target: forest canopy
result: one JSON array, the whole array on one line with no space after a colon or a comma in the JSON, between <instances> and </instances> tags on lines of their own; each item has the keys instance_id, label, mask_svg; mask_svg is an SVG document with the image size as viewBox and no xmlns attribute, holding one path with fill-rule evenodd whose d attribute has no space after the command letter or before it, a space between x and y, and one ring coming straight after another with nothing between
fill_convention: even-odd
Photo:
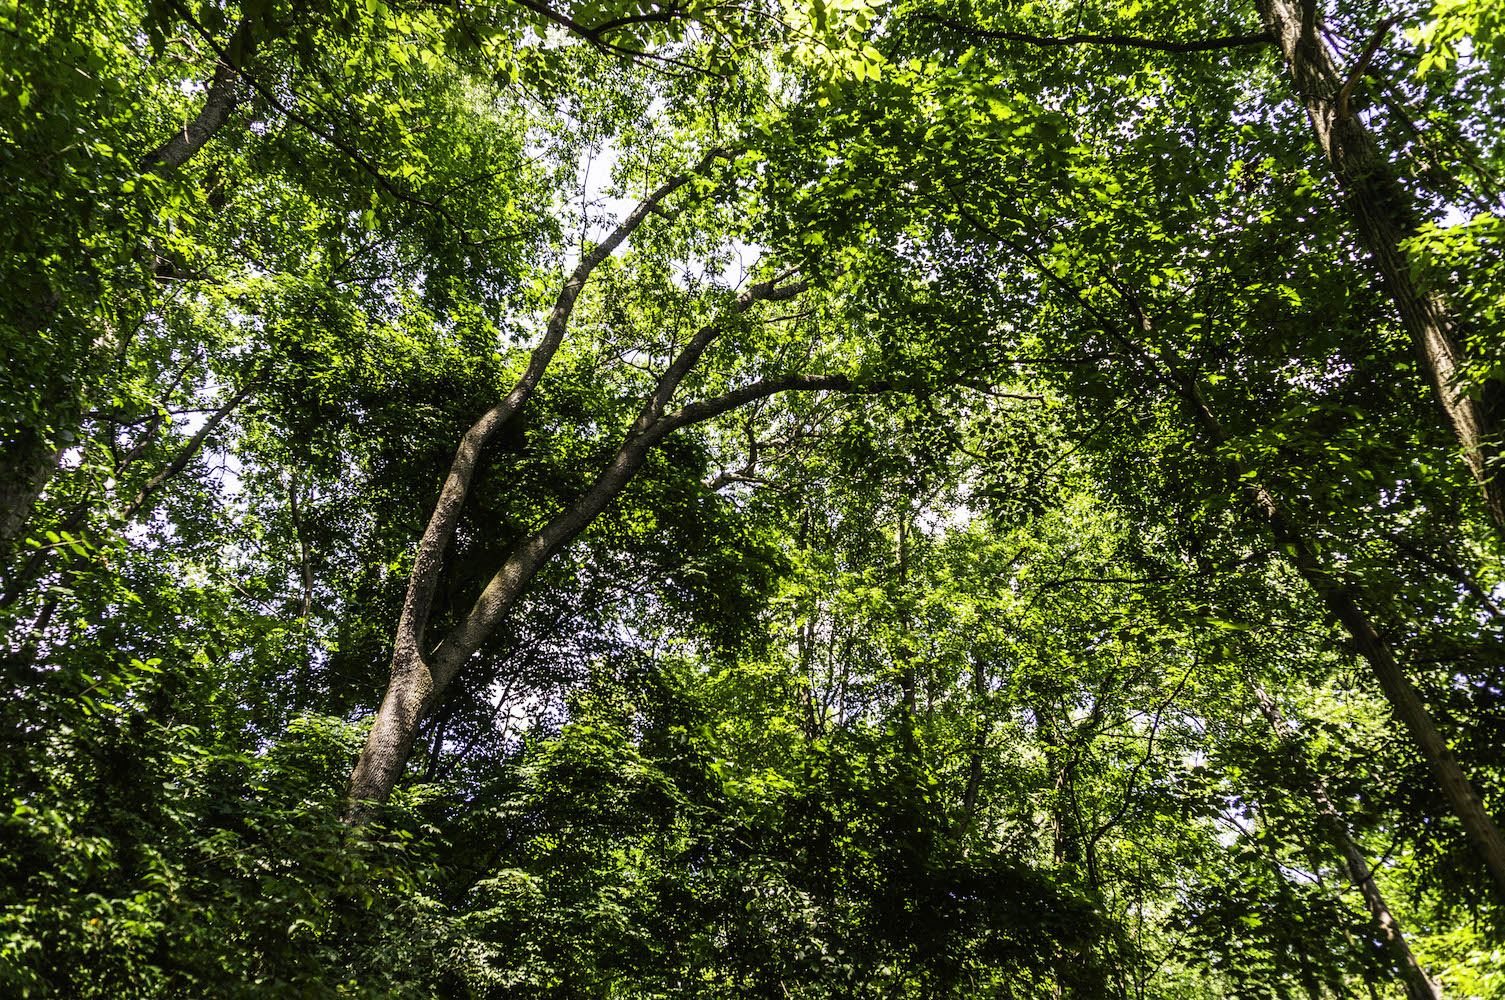
<instances>
[{"instance_id":1,"label":"forest canopy","mask_svg":"<svg viewBox=\"0 0 1505 1000\"><path fill-rule=\"evenodd\" d=\"M1505 50L1505 7L1482 0L1221 3L898 0L476 0L0 0L0 995L30 998L984 998L1505 998Z\"/></svg>"}]
</instances>

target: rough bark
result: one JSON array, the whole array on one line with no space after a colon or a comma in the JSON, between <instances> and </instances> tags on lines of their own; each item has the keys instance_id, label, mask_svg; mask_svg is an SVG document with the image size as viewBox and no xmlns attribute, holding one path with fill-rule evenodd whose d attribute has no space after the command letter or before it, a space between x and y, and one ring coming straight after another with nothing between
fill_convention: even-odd
<instances>
[{"instance_id":1,"label":"rough bark","mask_svg":"<svg viewBox=\"0 0 1505 1000\"><path fill-rule=\"evenodd\" d=\"M701 329L667 368L619 448L584 494L512 550L465 616L426 658L412 629L395 645L390 682L350 781L348 819L357 824L370 816L370 804L387 800L411 754L420 721L432 709L471 656L499 628L531 580L554 555L586 528L625 488L652 450L676 429L716 417L748 403L787 391L879 392L891 388L886 383L859 388L843 376L781 375L753 383L714 398L667 410L670 398L720 330L715 322ZM743 312L758 301L789 299L804 290L804 283L781 287L771 282L754 286L739 298L735 311Z\"/></svg>"},{"instance_id":2,"label":"rough bark","mask_svg":"<svg viewBox=\"0 0 1505 1000\"><path fill-rule=\"evenodd\" d=\"M159 171L175 169L187 163L207 142L221 131L239 102L238 89L240 74L227 60L221 59L217 64L203 103L193 118L185 122L182 130L173 134L143 158L141 165L143 170ZM241 53L239 62L243 65L253 54L257 40L248 21L242 20L226 44L225 50Z\"/></svg>"},{"instance_id":3,"label":"rough bark","mask_svg":"<svg viewBox=\"0 0 1505 1000\"><path fill-rule=\"evenodd\" d=\"M407 592L396 627L390 683L350 783L351 801L387 798L410 752L412 735L429 698L435 694L433 680L423 654L424 636L444 554L451 542L485 444L525 405L562 344L575 303L593 271L623 243L672 194L691 180L688 174L670 179L644 200L601 242L584 255L561 289L547 321L544 334L514 386L500 402L480 417L463 435L415 555ZM697 167L702 169L723 152L713 149ZM352 810L353 820L362 817Z\"/></svg>"},{"instance_id":4,"label":"rough bark","mask_svg":"<svg viewBox=\"0 0 1505 1000\"><path fill-rule=\"evenodd\" d=\"M1343 858L1350 882L1358 889L1369 912L1375 935L1395 965L1406 987L1409 1000L1443 1000L1442 991L1416 960L1405 939L1402 927L1393 915L1383 894L1373 877L1373 869L1352 837L1342 813L1332 801L1324 780L1319 776L1312 776L1309 787L1320 823ZM1263 714L1280 742L1290 746L1292 734L1277 706L1260 685L1250 677L1249 682Z\"/></svg>"},{"instance_id":5,"label":"rough bark","mask_svg":"<svg viewBox=\"0 0 1505 1000\"><path fill-rule=\"evenodd\" d=\"M0 556L8 556L16 542L22 538L35 505L59 466L63 450L44 440L13 442L12 449L0 459Z\"/></svg>"},{"instance_id":6,"label":"rough bark","mask_svg":"<svg viewBox=\"0 0 1505 1000\"><path fill-rule=\"evenodd\" d=\"M1469 470L1481 488L1488 512L1497 529L1505 530L1505 481L1495 474L1500 451L1498 417L1485 392L1466 377L1467 359L1459 329L1445 295L1419 288L1400 245L1418 231L1415 201L1396 180L1370 134L1348 106L1352 87L1367 60L1361 59L1346 82L1317 30L1316 0L1309 0L1306 18L1296 0L1256 0L1256 7L1290 67L1293 90L1306 109L1315 136L1345 194L1358 233L1381 276L1382 283L1412 341L1419 362L1458 441Z\"/></svg>"}]
</instances>

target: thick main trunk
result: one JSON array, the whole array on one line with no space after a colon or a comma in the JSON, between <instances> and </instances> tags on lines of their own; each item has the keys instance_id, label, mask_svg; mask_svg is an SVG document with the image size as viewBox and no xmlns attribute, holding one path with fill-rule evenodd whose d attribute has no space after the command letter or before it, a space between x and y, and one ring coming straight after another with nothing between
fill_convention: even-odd
<instances>
[{"instance_id":1,"label":"thick main trunk","mask_svg":"<svg viewBox=\"0 0 1505 1000\"><path fill-rule=\"evenodd\" d=\"M64 451L52 428L26 426L7 413L0 424L0 571L6 575L8 584L13 585L11 560L24 557L16 548L26 536L33 511L48 483L58 470ZM76 361L67 351L55 351L41 361L40 367L19 366L0 377L0 381L31 388L33 412L46 415L52 424L77 424L78 404L68 382ZM62 308L62 297L41 277L32 283L9 287L10 300L0 305L0 326L11 326L25 338L43 339Z\"/></svg>"},{"instance_id":2,"label":"thick main trunk","mask_svg":"<svg viewBox=\"0 0 1505 1000\"><path fill-rule=\"evenodd\" d=\"M480 639L455 662L439 665L443 679L437 682L423 653L425 630L445 551L454 535L476 469L487 442L525 405L562 344L574 306L595 268L608 258L668 197L690 181L688 174L671 178L640 203L605 239L584 255L562 287L545 327L544 335L509 394L477 420L463 436L417 550L396 632L389 685L354 771L348 792L351 822L363 822L368 812L363 802L386 800L406 764L419 723L463 660L480 645ZM553 550L536 562L528 555L537 547L535 543L570 513L569 509L515 551L481 597L503 615ZM453 634L434 656L443 652L452 659L459 642ZM713 149L696 167L702 169L723 152ZM588 520L556 544L564 545Z\"/></svg>"},{"instance_id":3,"label":"thick main trunk","mask_svg":"<svg viewBox=\"0 0 1505 1000\"><path fill-rule=\"evenodd\" d=\"M0 457L0 565L7 561L15 545L24 535L33 510L42 493L59 466L62 451L44 441L27 440L13 442Z\"/></svg>"},{"instance_id":4,"label":"thick main trunk","mask_svg":"<svg viewBox=\"0 0 1505 1000\"><path fill-rule=\"evenodd\" d=\"M1352 837L1342 814L1331 799L1324 780L1319 776L1312 776L1310 789L1320 823L1343 858L1350 882L1358 889L1369 912L1374 933L1395 965L1405 984L1410 1000L1443 1000L1441 989L1417 962L1406 941L1400 923L1395 919L1381 890L1373 877L1373 869ZM1287 744L1292 736L1278 708L1262 687L1251 679L1250 684L1261 709L1279 741Z\"/></svg>"},{"instance_id":5,"label":"thick main trunk","mask_svg":"<svg viewBox=\"0 0 1505 1000\"><path fill-rule=\"evenodd\" d=\"M358 823L370 814L365 803L385 801L395 787L412 752L420 721L431 711L464 664L492 634L549 559L590 524L626 486L663 435L632 435L586 493L517 547L487 585L468 615L426 659L412 633L403 634L395 645L390 683L351 778L348 795L352 803L349 818Z\"/></svg>"},{"instance_id":6,"label":"thick main trunk","mask_svg":"<svg viewBox=\"0 0 1505 1000\"><path fill-rule=\"evenodd\" d=\"M1412 340L1416 355L1458 441L1469 469L1482 491L1489 514L1497 528L1505 531L1505 480L1496 474L1500 448L1496 413L1479 386L1471 385L1465 374L1467 359L1448 301L1440 293L1418 289L1400 244L1418 231L1414 198L1398 183L1365 127L1348 107L1348 91L1329 50L1316 30L1315 16L1304 21L1301 6L1293 0L1255 0L1258 11L1280 47L1291 70L1293 88L1306 109L1316 137L1345 193L1359 234L1381 276L1383 285Z\"/></svg>"},{"instance_id":7,"label":"thick main trunk","mask_svg":"<svg viewBox=\"0 0 1505 1000\"><path fill-rule=\"evenodd\" d=\"M349 784L347 820L361 823L370 815L370 804L387 800L410 757L421 719L431 711L462 667L502 623L533 578L554 555L586 528L625 488L653 449L676 429L714 417L746 403L786 390L854 389L844 378L791 375L770 379L665 413L671 396L720 328L714 323L699 330L666 371L618 450L585 493L512 551L465 616L427 658L421 648L421 622L427 615L427 604L405 607L394 646L393 667L389 685ZM752 287L739 299L735 310L742 313L757 301L787 299L804 290L804 283L777 288L772 282ZM464 492L456 492L453 503L463 503ZM470 442L478 454L481 443ZM432 592L432 580L424 585Z\"/></svg>"}]
</instances>

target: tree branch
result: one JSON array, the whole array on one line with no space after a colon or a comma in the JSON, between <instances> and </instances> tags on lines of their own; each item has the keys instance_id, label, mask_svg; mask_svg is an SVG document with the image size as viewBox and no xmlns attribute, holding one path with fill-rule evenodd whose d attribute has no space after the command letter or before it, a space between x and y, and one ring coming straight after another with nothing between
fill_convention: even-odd
<instances>
[{"instance_id":1,"label":"tree branch","mask_svg":"<svg viewBox=\"0 0 1505 1000\"><path fill-rule=\"evenodd\" d=\"M463 436L419 546L397 629L396 645L420 652L444 551L452 538L482 451L487 441L525 404L562 343L574 305L594 269L626 240L663 200L688 183L692 174L702 171L724 151L717 149L708 152L691 172L666 181L627 216L606 239L584 255L560 291L547 322L544 336L532 353L528 365L506 397L477 420Z\"/></svg>"},{"instance_id":2,"label":"tree branch","mask_svg":"<svg viewBox=\"0 0 1505 1000\"><path fill-rule=\"evenodd\" d=\"M1127 35L1078 33L1062 36L1043 36L1007 30L982 28L939 16L926 14L920 15L919 20L940 25L980 38L1018 42L1040 47L1062 47L1080 45L1094 45L1142 49L1172 53L1194 53L1269 44L1275 40L1273 34L1268 30L1255 33L1185 41L1166 41Z\"/></svg>"},{"instance_id":3,"label":"tree branch","mask_svg":"<svg viewBox=\"0 0 1505 1000\"><path fill-rule=\"evenodd\" d=\"M644 430L651 421L659 418L685 376L698 362L704 351L721 330L720 323L711 323L702 328L679 353L659 381L639 422ZM787 301L796 297L808 288L808 282L802 281L787 285L778 285L779 281L793 273L789 271L766 282L753 285L737 299L737 314L745 313L756 301Z\"/></svg>"},{"instance_id":4,"label":"tree branch","mask_svg":"<svg viewBox=\"0 0 1505 1000\"><path fill-rule=\"evenodd\" d=\"M720 330L721 322L712 322L699 330L666 369L618 449L589 489L541 528L518 545L493 576L464 619L449 633L430 659L431 692L425 696L425 714L466 661L497 628L527 583L556 552L585 529L627 485L646 459L647 453L678 427L709 418L780 389L772 388L742 397L743 389L704 404L696 411L694 403L664 417L663 412L672 394ZM805 282L782 287L771 281L754 285L739 297L734 311L740 315L758 301L789 300L806 288ZM421 653L421 643L406 651Z\"/></svg>"},{"instance_id":5,"label":"tree branch","mask_svg":"<svg viewBox=\"0 0 1505 1000\"><path fill-rule=\"evenodd\" d=\"M1336 97L1335 102L1338 116L1345 119L1351 117L1348 106L1349 99L1356 84L1364 76L1368 66L1387 32L1398 22L1399 18L1391 17L1382 22L1374 33L1353 69L1343 84Z\"/></svg>"},{"instance_id":6,"label":"tree branch","mask_svg":"<svg viewBox=\"0 0 1505 1000\"><path fill-rule=\"evenodd\" d=\"M711 479L701 483L702 488L709 492L715 492L727 485L738 483L764 485L768 484L768 479L750 473L748 465L738 470L726 470Z\"/></svg>"},{"instance_id":7,"label":"tree branch","mask_svg":"<svg viewBox=\"0 0 1505 1000\"><path fill-rule=\"evenodd\" d=\"M243 18L223 48L214 47L219 59L203 105L193 119L185 123L181 132L176 132L141 160L142 170L174 169L183 165L222 129L238 102L236 93L239 71L224 57L223 52L238 51L243 53L242 61L254 51L257 41L247 19Z\"/></svg>"},{"instance_id":8,"label":"tree branch","mask_svg":"<svg viewBox=\"0 0 1505 1000\"><path fill-rule=\"evenodd\" d=\"M1444 573L1460 584L1495 618L1505 618L1505 613L1493 599L1489 591L1461 566L1450 560L1433 556L1398 534L1391 534L1390 539L1397 547L1430 568Z\"/></svg>"},{"instance_id":9,"label":"tree branch","mask_svg":"<svg viewBox=\"0 0 1505 1000\"><path fill-rule=\"evenodd\" d=\"M295 473L290 482L289 492L290 512L298 545L300 566L303 589L299 616L306 632L308 618L310 614L314 581L313 576L306 530L300 514L298 499L298 479Z\"/></svg>"},{"instance_id":10,"label":"tree branch","mask_svg":"<svg viewBox=\"0 0 1505 1000\"><path fill-rule=\"evenodd\" d=\"M169 465L148 482L122 512L120 520L128 522L136 515L155 492L170 479L183 471L200 449L204 441L217 427L252 390L260 379L252 378L228 400L211 414L196 434L182 447Z\"/></svg>"},{"instance_id":11,"label":"tree branch","mask_svg":"<svg viewBox=\"0 0 1505 1000\"><path fill-rule=\"evenodd\" d=\"M786 391L833 391L848 394L877 394L892 391L898 386L886 380L860 385L853 382L845 375L808 375L791 373L758 381L713 398L688 404L663 417L655 429L660 439L675 429L708 420L754 401Z\"/></svg>"},{"instance_id":12,"label":"tree branch","mask_svg":"<svg viewBox=\"0 0 1505 1000\"><path fill-rule=\"evenodd\" d=\"M295 110L277 96L272 89L245 70L243 64L230 56L230 47L218 44L199 21L178 0L168 0L174 10L215 52L223 64L246 81L269 104L306 131L328 143L362 171L371 176L379 187L394 199L434 213L458 233L462 244L469 246L483 246L510 238L511 234L471 240L466 229L439 201L430 201L400 187L382 171L380 167L353 145L338 138L333 132L319 127L309 118Z\"/></svg>"},{"instance_id":13,"label":"tree branch","mask_svg":"<svg viewBox=\"0 0 1505 1000\"><path fill-rule=\"evenodd\" d=\"M609 40L605 34L618 28L637 23L671 23L678 15L677 11L620 18L589 27L537 0L511 0L515 3L566 29L600 50L636 60L650 60L694 72L708 75L711 71L679 59L625 46Z\"/></svg>"}]
</instances>

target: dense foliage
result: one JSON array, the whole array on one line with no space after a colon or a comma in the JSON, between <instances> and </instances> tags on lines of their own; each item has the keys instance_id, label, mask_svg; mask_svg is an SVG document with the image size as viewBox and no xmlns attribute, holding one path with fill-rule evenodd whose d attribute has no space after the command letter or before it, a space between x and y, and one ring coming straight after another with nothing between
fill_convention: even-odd
<instances>
[{"instance_id":1,"label":"dense foliage","mask_svg":"<svg viewBox=\"0 0 1505 1000\"><path fill-rule=\"evenodd\" d=\"M812 4L379 0L0 0L0 995L22 997L1312 997L1505 998L1505 563L1505 179L1505 14L1482 0L1219 4L813 0Z\"/></svg>"}]
</instances>

